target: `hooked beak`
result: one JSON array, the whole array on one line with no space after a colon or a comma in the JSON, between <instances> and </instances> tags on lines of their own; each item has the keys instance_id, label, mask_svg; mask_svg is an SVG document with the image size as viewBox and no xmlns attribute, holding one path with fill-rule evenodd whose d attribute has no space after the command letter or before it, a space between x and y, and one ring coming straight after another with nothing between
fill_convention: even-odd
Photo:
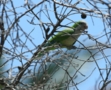
<instances>
[{"instance_id":1,"label":"hooked beak","mask_svg":"<svg viewBox=\"0 0 111 90\"><path fill-rule=\"evenodd\" d=\"M87 23L84 27L86 29L88 29Z\"/></svg>"}]
</instances>

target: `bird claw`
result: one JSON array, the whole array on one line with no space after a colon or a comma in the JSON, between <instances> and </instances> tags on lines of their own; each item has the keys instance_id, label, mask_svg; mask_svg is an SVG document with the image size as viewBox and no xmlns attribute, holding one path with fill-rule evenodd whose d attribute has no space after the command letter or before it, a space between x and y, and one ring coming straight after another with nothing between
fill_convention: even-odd
<instances>
[{"instance_id":1,"label":"bird claw","mask_svg":"<svg viewBox=\"0 0 111 90\"><path fill-rule=\"evenodd\" d=\"M76 46L72 46L68 48L69 50L73 49L77 49L77 47Z\"/></svg>"}]
</instances>

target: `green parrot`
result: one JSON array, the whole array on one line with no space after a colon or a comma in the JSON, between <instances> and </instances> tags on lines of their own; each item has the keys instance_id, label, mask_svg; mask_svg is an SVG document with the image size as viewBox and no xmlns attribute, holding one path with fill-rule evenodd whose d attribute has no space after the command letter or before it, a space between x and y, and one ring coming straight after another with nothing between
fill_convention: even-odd
<instances>
[{"instance_id":1,"label":"green parrot","mask_svg":"<svg viewBox=\"0 0 111 90\"><path fill-rule=\"evenodd\" d=\"M52 61L51 62L41 63L39 69L38 68L38 73L36 83L38 83L38 87L40 83L40 85L44 85L44 89L45 90L49 90L50 87L50 90L67 90L67 87L64 87L67 80L68 83L70 81L70 77L68 76L70 76L74 77L73 76L76 71L76 69L74 67L78 68L77 67L79 66L75 64L76 60L72 57L68 56L68 54L65 54L65 57L64 56L63 58L64 54L63 52L60 57L57 56L53 57L52 57L48 60L52 59ZM58 49L54 46L59 44L60 48L64 48L71 49L71 48L83 31L88 28L88 27L85 21L79 21L77 22L71 27L59 32L47 41L47 42L44 46L45 49L39 53L39 54L43 56L45 53L46 52L50 52L48 51L53 50ZM57 83L58 87L52 85L56 85ZM66 56L68 58L65 58ZM59 88L62 87L64 88ZM39 89L42 90L43 90L43 89ZM61 57L62 55L62 59Z\"/></svg>"},{"instance_id":2,"label":"green parrot","mask_svg":"<svg viewBox=\"0 0 111 90\"><path fill-rule=\"evenodd\" d=\"M57 48L58 47L54 47L58 45L59 46L62 48L72 49L70 48L72 48L74 43L76 42L78 38L84 30L88 28L87 23L84 21L79 21L77 22L71 26L71 27L66 29L59 32L50 39L49 39L45 45L42 47L45 48L43 51L48 52L51 50L53 50ZM40 56L44 55L43 52L40 52L38 56Z\"/></svg>"}]
</instances>

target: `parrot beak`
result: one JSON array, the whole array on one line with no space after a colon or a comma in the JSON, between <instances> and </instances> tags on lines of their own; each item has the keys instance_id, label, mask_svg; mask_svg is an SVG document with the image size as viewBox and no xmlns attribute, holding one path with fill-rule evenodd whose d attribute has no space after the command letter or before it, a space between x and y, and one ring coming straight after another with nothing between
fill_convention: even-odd
<instances>
[{"instance_id":1,"label":"parrot beak","mask_svg":"<svg viewBox=\"0 0 111 90\"><path fill-rule=\"evenodd\" d=\"M86 29L88 29L87 23L84 27Z\"/></svg>"}]
</instances>

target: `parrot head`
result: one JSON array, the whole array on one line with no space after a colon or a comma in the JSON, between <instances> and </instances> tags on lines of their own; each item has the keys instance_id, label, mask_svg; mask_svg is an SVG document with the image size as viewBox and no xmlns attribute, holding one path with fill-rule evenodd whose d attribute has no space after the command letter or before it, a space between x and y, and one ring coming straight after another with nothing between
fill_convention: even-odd
<instances>
[{"instance_id":1,"label":"parrot head","mask_svg":"<svg viewBox=\"0 0 111 90\"><path fill-rule=\"evenodd\" d=\"M81 32L88 28L87 23L84 21L81 21L77 22L72 26L72 29L73 27L76 32Z\"/></svg>"}]
</instances>

